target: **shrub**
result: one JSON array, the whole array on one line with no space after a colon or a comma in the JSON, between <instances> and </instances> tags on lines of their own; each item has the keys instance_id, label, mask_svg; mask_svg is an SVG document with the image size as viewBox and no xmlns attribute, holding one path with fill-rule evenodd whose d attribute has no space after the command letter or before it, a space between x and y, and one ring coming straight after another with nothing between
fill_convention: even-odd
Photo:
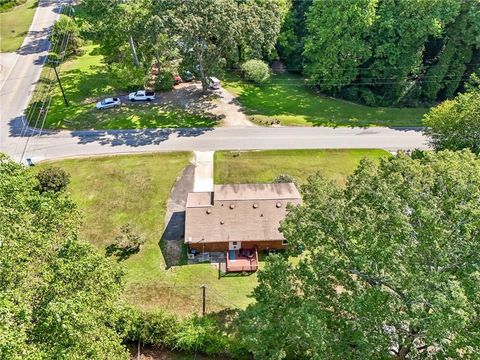
<instances>
[{"instance_id":1,"label":"shrub","mask_svg":"<svg viewBox=\"0 0 480 360\"><path fill-rule=\"evenodd\" d=\"M168 91L172 89L174 85L174 79L172 73L168 71L160 71L155 81L155 90L160 91Z\"/></svg>"},{"instance_id":2,"label":"shrub","mask_svg":"<svg viewBox=\"0 0 480 360\"><path fill-rule=\"evenodd\" d=\"M270 76L270 70L268 65L264 61L260 60L249 60L242 64L241 68L243 75L246 79L255 83L262 83L266 81Z\"/></svg>"},{"instance_id":3,"label":"shrub","mask_svg":"<svg viewBox=\"0 0 480 360\"><path fill-rule=\"evenodd\" d=\"M64 190L70 182L70 175L64 170L60 168L56 167L49 167L44 169L40 170L36 177L39 183L39 188L41 192L45 192L49 191L58 192Z\"/></svg>"},{"instance_id":4,"label":"shrub","mask_svg":"<svg viewBox=\"0 0 480 360\"><path fill-rule=\"evenodd\" d=\"M175 348L182 351L191 352L197 350L207 355L224 354L228 351L228 337L221 332L215 320L207 316L201 317L193 316L182 323L178 332L175 337Z\"/></svg>"},{"instance_id":5,"label":"shrub","mask_svg":"<svg viewBox=\"0 0 480 360\"><path fill-rule=\"evenodd\" d=\"M292 176L288 174L279 174L274 180L273 182L276 183L295 183L296 185L296 179Z\"/></svg>"},{"instance_id":6,"label":"shrub","mask_svg":"<svg viewBox=\"0 0 480 360\"><path fill-rule=\"evenodd\" d=\"M175 348L175 337L179 327L179 322L174 316L161 311L157 311L153 312L146 312L142 314L141 321L138 330L138 340L148 344L171 349Z\"/></svg>"},{"instance_id":7,"label":"shrub","mask_svg":"<svg viewBox=\"0 0 480 360\"><path fill-rule=\"evenodd\" d=\"M0 0L0 13L3 12L5 12L16 6L20 5L26 2L26 0Z\"/></svg>"},{"instance_id":8,"label":"shrub","mask_svg":"<svg viewBox=\"0 0 480 360\"><path fill-rule=\"evenodd\" d=\"M368 106L373 106L377 105L377 99L375 95L371 90L367 89L362 89L359 91L359 95L363 102Z\"/></svg>"},{"instance_id":9,"label":"shrub","mask_svg":"<svg viewBox=\"0 0 480 360\"><path fill-rule=\"evenodd\" d=\"M133 249L137 249L145 243L146 239L144 235L139 232L132 224L128 223L120 227L120 234L115 239L115 245L119 248L126 250Z\"/></svg>"}]
</instances>

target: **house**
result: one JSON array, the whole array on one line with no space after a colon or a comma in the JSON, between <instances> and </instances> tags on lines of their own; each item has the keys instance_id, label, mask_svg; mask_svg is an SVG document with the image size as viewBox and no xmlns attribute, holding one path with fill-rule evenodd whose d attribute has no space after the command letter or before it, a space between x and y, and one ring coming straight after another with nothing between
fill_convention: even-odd
<instances>
[{"instance_id":1,"label":"house","mask_svg":"<svg viewBox=\"0 0 480 360\"><path fill-rule=\"evenodd\" d=\"M227 251L227 267L230 259L231 271L233 262L243 268L239 271L246 270L240 265L244 259L250 266L251 270L257 270L253 264L252 259L256 262L258 250L273 249L284 249L287 244L282 234L279 230L280 223L286 216L288 204L295 205L301 204L301 197L294 183L272 183L270 184L240 184L214 185L214 192L197 192L188 194L186 206L185 231L185 242L191 250L198 252Z\"/></svg>"}]
</instances>

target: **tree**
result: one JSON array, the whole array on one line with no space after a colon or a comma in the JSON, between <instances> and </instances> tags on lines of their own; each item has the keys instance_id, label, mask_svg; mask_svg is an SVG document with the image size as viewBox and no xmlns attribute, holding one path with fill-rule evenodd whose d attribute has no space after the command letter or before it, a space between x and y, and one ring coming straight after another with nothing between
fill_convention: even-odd
<instances>
[{"instance_id":1,"label":"tree","mask_svg":"<svg viewBox=\"0 0 480 360\"><path fill-rule=\"evenodd\" d=\"M314 1L308 12L307 19L308 34L305 40L305 48L304 53L306 61L305 72L312 83L319 85L320 89L324 91L338 91L342 86L350 84L357 76L359 66L370 57L371 53L366 38L375 19L376 0L346 1L324 0L322 1Z\"/></svg>"},{"instance_id":2,"label":"tree","mask_svg":"<svg viewBox=\"0 0 480 360\"><path fill-rule=\"evenodd\" d=\"M0 347L0 358L5 359L108 359L128 359L126 352L114 328L122 285L120 270L110 260L106 259L89 245L77 240L79 213L65 192L40 192L33 171L11 161L4 155L0 155Z\"/></svg>"},{"instance_id":3,"label":"tree","mask_svg":"<svg viewBox=\"0 0 480 360\"><path fill-rule=\"evenodd\" d=\"M145 243L146 240L144 235L139 233L129 222L120 228L120 234L115 238L115 242L116 246L125 250L138 249L141 245Z\"/></svg>"},{"instance_id":4,"label":"tree","mask_svg":"<svg viewBox=\"0 0 480 360\"><path fill-rule=\"evenodd\" d=\"M197 68L200 75L203 91L208 90L208 77L212 76L226 65L228 59L233 59L236 49L237 42L240 37L240 24L238 16L238 4L233 0L193 0L186 2L178 2L179 17L183 22L181 29L182 52L185 61Z\"/></svg>"},{"instance_id":5,"label":"tree","mask_svg":"<svg viewBox=\"0 0 480 360\"><path fill-rule=\"evenodd\" d=\"M304 250L295 266L284 256L269 257L264 271L259 273L259 285L253 292L257 302L248 308L241 323L243 340L250 345L257 358L338 359L371 359L474 358L480 351L480 274L478 266L480 262L480 159L469 151L455 152L446 151L437 153L425 153L423 158L415 159L403 154L376 162L364 160L343 188L316 174L302 188L304 205L291 209L281 227L290 247L290 254L295 255Z\"/></svg>"},{"instance_id":6,"label":"tree","mask_svg":"<svg viewBox=\"0 0 480 360\"><path fill-rule=\"evenodd\" d=\"M249 0L247 1L239 1L239 6L240 38L238 42L238 60L241 62L250 59L259 59L263 58L269 60L276 56L275 47L281 29L281 25L288 10L288 0Z\"/></svg>"},{"instance_id":7,"label":"tree","mask_svg":"<svg viewBox=\"0 0 480 360\"><path fill-rule=\"evenodd\" d=\"M70 182L70 175L64 170L60 168L51 166L43 169L39 171L36 177L39 183L39 187L40 191L44 192L49 191L58 192L64 190Z\"/></svg>"},{"instance_id":8,"label":"tree","mask_svg":"<svg viewBox=\"0 0 480 360\"><path fill-rule=\"evenodd\" d=\"M244 77L248 80L258 84L265 82L270 76L270 69L268 65L264 61L260 60L249 60L242 64L241 68Z\"/></svg>"},{"instance_id":9,"label":"tree","mask_svg":"<svg viewBox=\"0 0 480 360\"><path fill-rule=\"evenodd\" d=\"M424 124L427 128L423 131L430 138L430 143L434 149L439 150L449 149L452 150L469 149L473 152L479 154L480 152L480 87L470 89L467 93L460 94L454 99L445 101L430 110L424 117Z\"/></svg>"},{"instance_id":10,"label":"tree","mask_svg":"<svg viewBox=\"0 0 480 360\"><path fill-rule=\"evenodd\" d=\"M286 62L288 69L295 71L302 71L304 60L303 56L304 46L304 40L307 33L306 20L306 15L313 1L314 0L291 0L291 3L282 25L280 34L279 34L277 47L280 58Z\"/></svg>"}]
</instances>

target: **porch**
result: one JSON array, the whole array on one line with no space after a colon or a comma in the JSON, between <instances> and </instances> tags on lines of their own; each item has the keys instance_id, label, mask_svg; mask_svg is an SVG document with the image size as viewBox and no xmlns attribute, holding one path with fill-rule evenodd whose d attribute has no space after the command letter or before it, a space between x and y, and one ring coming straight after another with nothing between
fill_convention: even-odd
<instances>
[{"instance_id":1,"label":"porch","mask_svg":"<svg viewBox=\"0 0 480 360\"><path fill-rule=\"evenodd\" d=\"M253 272L257 271L258 267L258 255L257 248L252 249L228 250L226 260L226 272Z\"/></svg>"}]
</instances>

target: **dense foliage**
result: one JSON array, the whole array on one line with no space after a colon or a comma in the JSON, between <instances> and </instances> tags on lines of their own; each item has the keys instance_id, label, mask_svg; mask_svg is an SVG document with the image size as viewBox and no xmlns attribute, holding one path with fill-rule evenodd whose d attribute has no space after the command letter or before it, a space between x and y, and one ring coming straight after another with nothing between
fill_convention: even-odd
<instances>
[{"instance_id":1,"label":"dense foliage","mask_svg":"<svg viewBox=\"0 0 480 360\"><path fill-rule=\"evenodd\" d=\"M480 159L470 152L424 153L414 159L403 154L377 164L364 160L343 189L316 174L302 189L304 202L303 206L292 209L281 228L294 254L303 249L298 265L293 265L285 256L268 257L266 269L258 274L260 283L254 292L255 302L244 315L242 335L258 359L366 359L475 358L480 351L480 269Z\"/></svg>"},{"instance_id":2,"label":"dense foliage","mask_svg":"<svg viewBox=\"0 0 480 360\"><path fill-rule=\"evenodd\" d=\"M112 63L131 63L133 58L135 64L149 69L153 60L161 71L165 68L173 72L175 67L195 73L202 82L203 88L207 88L207 78L220 73L228 65L233 65L252 58L272 57L283 17L286 10L286 1L262 0L237 1L233 0L192 0L187 2L180 0L161 0L153 2L146 0L117 1L101 0L83 0L78 8L84 20L83 29L85 35L98 41L103 55Z\"/></svg>"},{"instance_id":3,"label":"dense foliage","mask_svg":"<svg viewBox=\"0 0 480 360\"><path fill-rule=\"evenodd\" d=\"M480 0L408 0L403 1L381 0L340 1L330 0L292 0L290 9L282 28L278 46L280 56L291 69L303 71L312 84L316 85L325 93L339 95L352 100L360 100L370 105L415 105L452 97L474 71L478 72L480 61Z\"/></svg>"},{"instance_id":4,"label":"dense foliage","mask_svg":"<svg viewBox=\"0 0 480 360\"><path fill-rule=\"evenodd\" d=\"M8 11L9 10L14 7L22 4L26 2L26 0L0 0L0 12Z\"/></svg>"},{"instance_id":5,"label":"dense foliage","mask_svg":"<svg viewBox=\"0 0 480 360\"><path fill-rule=\"evenodd\" d=\"M439 150L447 149L452 150L470 149L474 153L480 154L480 87L476 87L463 94L460 94L452 100L447 100L430 110L424 117L424 123L426 127L425 133L430 139L430 143L434 149Z\"/></svg>"},{"instance_id":6,"label":"dense foliage","mask_svg":"<svg viewBox=\"0 0 480 360\"><path fill-rule=\"evenodd\" d=\"M255 59L251 59L253 60L249 60L242 64L241 69L244 77L248 80L255 83L260 84L266 81L270 76L270 69L267 63L261 60Z\"/></svg>"},{"instance_id":7,"label":"dense foliage","mask_svg":"<svg viewBox=\"0 0 480 360\"><path fill-rule=\"evenodd\" d=\"M129 358L113 325L117 319L117 311L119 295L122 289L121 274L114 264L99 254L89 245L77 240L79 216L75 206L64 192L40 191L38 182L31 171L0 155L0 359L57 359L61 358L78 359L106 358L123 359Z\"/></svg>"},{"instance_id":8,"label":"dense foliage","mask_svg":"<svg viewBox=\"0 0 480 360\"><path fill-rule=\"evenodd\" d=\"M39 189L41 192L52 191L56 192L64 190L70 182L70 175L64 170L60 168L56 167L48 167L39 171L36 175L36 177L39 183Z\"/></svg>"}]
</instances>

